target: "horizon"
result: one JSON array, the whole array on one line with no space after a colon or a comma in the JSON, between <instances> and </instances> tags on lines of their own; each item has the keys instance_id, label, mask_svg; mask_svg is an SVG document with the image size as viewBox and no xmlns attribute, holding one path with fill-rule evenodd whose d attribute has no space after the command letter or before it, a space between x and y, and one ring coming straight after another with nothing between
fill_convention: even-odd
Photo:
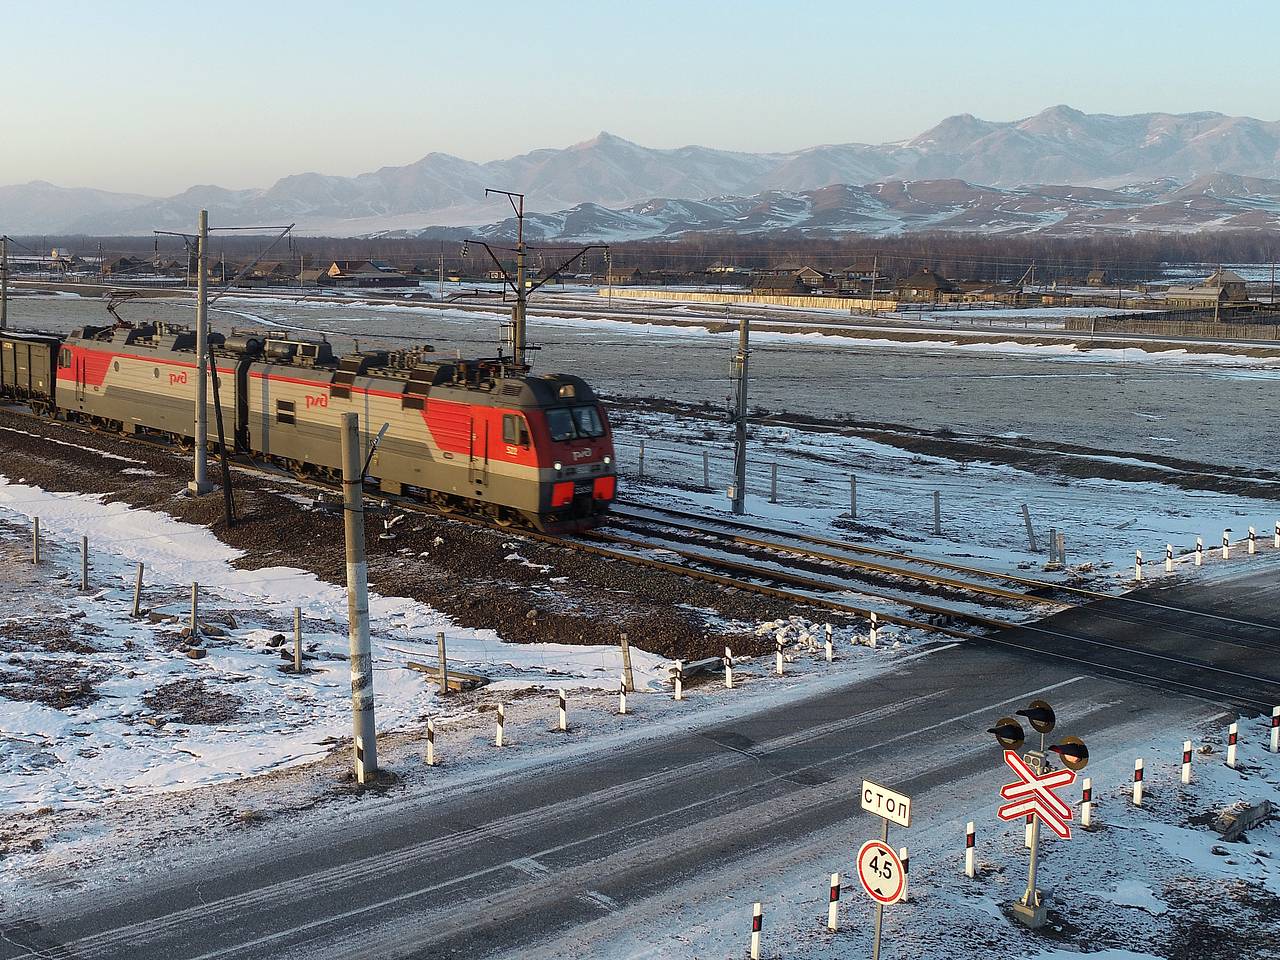
<instances>
[{"instance_id":1,"label":"horizon","mask_svg":"<svg viewBox=\"0 0 1280 960\"><path fill-rule=\"evenodd\" d=\"M657 150L696 146L744 153L790 153L825 144L891 144L917 136L948 117L965 114L1001 124L1031 117L1055 105L1110 115L1213 112L1274 122L1275 84L1269 74L1207 69L1189 76L1187 60L1204 63L1204 50L1222 49L1222 63L1269 57L1268 40L1280 26L1280 10L1255 2L1206 23L1190 3L1128 5L1121 14L1097 1L1079 6L1067 32L1058 13L1006 3L984 4L984 15L938 3L915 4L914 15L822 2L808 4L780 19L767 3L692 7L663 2L643 13L573 9L573 16L522 19L519 6L501 1L479 22L469 13L436 10L397 0L360 16L373 21L373 31L334 45L329 24L350 11L337 3L285 3L263 8L234 0L221 9L253 26L232 34L208 28L205 13L140 2L106 16L84 2L52 10L20 7L6 17L13 34L29 39L8 58L11 76L39 77L39 96L15 98L6 107L9 142L0 157L0 186L41 182L166 198L197 185L260 190L287 176L308 172L345 177L415 162L434 152L480 163L587 142L602 131ZM992 22L1001 23L999 60L974 57ZM1071 45L1071 69L1043 55L1046 38ZM817 122L805 103L841 104ZM508 109L523 84L527 110ZM898 38L909 25L911 44L874 41ZM1087 28L1105 15L1107 29ZM746 122L762 113L771 123Z\"/></svg>"}]
</instances>

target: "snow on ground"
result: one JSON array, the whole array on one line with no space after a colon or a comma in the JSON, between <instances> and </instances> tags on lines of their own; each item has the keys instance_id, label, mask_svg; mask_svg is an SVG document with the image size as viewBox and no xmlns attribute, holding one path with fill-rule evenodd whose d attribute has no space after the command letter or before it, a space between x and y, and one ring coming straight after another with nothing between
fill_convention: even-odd
<instances>
[{"instance_id":1,"label":"snow on ground","mask_svg":"<svg viewBox=\"0 0 1280 960\"><path fill-rule=\"evenodd\" d=\"M82 804L139 792L184 789L319 758L351 730L345 588L292 568L238 569L233 563L242 556L204 528L92 496L49 492L0 477L0 527L8 527L10 539L27 536L27 518L40 516L46 555L55 566L78 572L80 536L90 537L95 592L65 596L63 610L45 609L30 617L19 612L0 624L10 666L86 671L93 679L97 700L71 707L0 698L0 736L21 746L0 758L0 808ZM374 595L371 599L379 728L387 732L422 723L438 703L424 673L406 668L407 660L436 663L436 632L445 631L451 666L493 677L493 689L613 687L620 672L620 653L613 647L504 643L495 631L463 629L427 605L412 600ZM210 724L183 720L183 709L147 704L146 695L168 681L198 680L228 715ZM189 610L190 583L201 584L200 618L226 634L207 640L208 658L194 661L175 653ZM20 638L36 626L49 626L63 634L81 633L94 654L26 652ZM284 661L270 640L279 633L289 638L282 648L292 652L292 610L302 607L308 672L299 677L282 671ZM145 564L145 605L174 618L157 624L130 618L135 564ZM638 686L655 687L666 678L665 661L633 647L633 664Z\"/></svg>"},{"instance_id":2,"label":"snow on ground","mask_svg":"<svg viewBox=\"0 0 1280 960\"><path fill-rule=\"evenodd\" d=\"M1084 704L1083 715L1064 718L1069 724L1090 715L1116 718L1103 733L1088 737L1093 760L1074 785L1058 791L1074 810L1073 838L1042 837L1039 883L1050 911L1050 926L1034 934L1005 913L1026 889L1028 860L1023 825L1002 823L995 815L999 787L1012 779L992 745L990 770L914 793L912 827L891 829L890 843L910 850L909 899L885 910L883 956L928 960L967 960L980 956L1033 960L1157 960L1206 956L1274 956L1276 899L1280 894L1280 822L1273 817L1234 843L1225 843L1212 827L1219 814L1240 803L1280 802L1280 756L1267 752L1265 719L1242 721L1240 763L1234 771L1223 762L1227 716L1212 705L1173 701L1139 721L1124 721L1128 701L1103 699ZM593 957L745 957L754 900L764 905L763 957L799 960L870 955L873 906L858 882L854 856L861 842L879 835L881 820L857 809L856 793L850 795L850 816L793 847L746 853L612 919L592 947ZM960 750L990 742L980 723L960 743L913 743L910 772L919 776ZM826 930L827 888L832 872L842 874L839 932ZM977 824L977 876L970 880L963 873L965 824ZM1095 801L1093 830L1078 825L1082 777L1091 777ZM1133 761L1144 758L1146 794L1141 809L1130 803ZM1179 781L1182 739L1194 741L1193 783L1184 787ZM1208 949L1216 926L1233 926L1239 937L1227 953ZM853 770L849 774L891 783L907 770Z\"/></svg>"},{"instance_id":3,"label":"snow on ground","mask_svg":"<svg viewBox=\"0 0 1280 960\"><path fill-rule=\"evenodd\" d=\"M1195 537L1204 539L1206 570L1218 567L1222 531L1230 527L1235 548L1224 568L1238 573L1238 563L1280 563L1280 552L1272 547L1274 525L1280 518L1280 503L1260 497L1181 488L1173 484L1177 470L1136 457L1093 456L1099 466L1142 466L1170 475L1170 483L1044 475L997 463L967 462L918 453L860 437L780 426L754 425L748 457L747 519L840 537L848 536L851 471L857 478L859 540L876 546L998 569L1039 568L1046 562L1049 528L1064 533L1069 566L1093 565L1094 570L1110 567L1120 580L1131 579L1136 550L1143 550L1145 578L1161 577L1166 544L1174 545L1176 577L1193 571ZM645 480L638 480L644 495L621 488L624 499L674 507L708 516L731 516L726 493L732 468L721 425L645 412L644 422L624 412L614 412L619 468L635 484L641 438L645 441ZM1031 553L1019 507L1027 504L1040 552ZM1258 555L1249 558L1240 542L1251 524L1258 532ZM940 491L942 536L933 536L933 493ZM769 503L772 463L778 462L778 503ZM704 449L709 455L711 490L702 491ZM1066 460L1090 455L1060 454Z\"/></svg>"}]
</instances>

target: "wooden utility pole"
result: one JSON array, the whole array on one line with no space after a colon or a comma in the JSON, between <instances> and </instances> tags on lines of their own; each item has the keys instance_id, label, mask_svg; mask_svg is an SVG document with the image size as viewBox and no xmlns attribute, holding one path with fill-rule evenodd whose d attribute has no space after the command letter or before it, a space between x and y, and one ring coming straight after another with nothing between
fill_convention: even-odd
<instances>
[{"instance_id":1,"label":"wooden utility pole","mask_svg":"<svg viewBox=\"0 0 1280 960\"><path fill-rule=\"evenodd\" d=\"M195 437L193 479L188 486L189 492L198 497L211 492L212 488L207 476L208 416L208 216L207 210L201 210L198 218L197 254L196 352L197 356L195 394Z\"/></svg>"},{"instance_id":2,"label":"wooden utility pole","mask_svg":"<svg viewBox=\"0 0 1280 960\"><path fill-rule=\"evenodd\" d=\"M369 606L364 531L363 494L363 466L359 433L359 422L357 413L344 413L342 419L341 446L343 469L344 518L348 596L350 672L351 676L355 767L357 782L363 785L377 771L376 737L369 618Z\"/></svg>"},{"instance_id":3,"label":"wooden utility pole","mask_svg":"<svg viewBox=\"0 0 1280 960\"><path fill-rule=\"evenodd\" d=\"M742 515L745 511L745 493L747 462L747 403L749 372L749 317L744 313L739 318L739 347L733 361L733 374L736 385L735 409L733 420L735 427L734 478L731 494L731 508L734 515Z\"/></svg>"}]
</instances>

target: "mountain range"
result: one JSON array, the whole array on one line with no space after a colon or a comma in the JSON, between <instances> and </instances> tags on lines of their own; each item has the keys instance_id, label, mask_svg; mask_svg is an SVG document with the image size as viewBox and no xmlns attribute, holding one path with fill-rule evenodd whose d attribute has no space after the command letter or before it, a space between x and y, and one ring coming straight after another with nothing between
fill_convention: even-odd
<instances>
[{"instance_id":1,"label":"mountain range","mask_svg":"<svg viewBox=\"0 0 1280 960\"><path fill-rule=\"evenodd\" d=\"M719 223L721 230L777 222L779 229L899 229L927 229L933 216L948 229L965 229L962 211L971 211L974 229L1084 228L1094 211L1102 227L1124 226L1121 211L1165 207L1134 222L1134 229L1179 225L1174 209L1179 189L1211 189L1206 203L1241 201L1222 216L1261 214L1248 198L1272 197L1280 174L1280 123L1215 113L1106 115L1057 106L1016 122L992 122L966 114L950 117L910 140L883 144L828 144L786 153L747 153L692 146L673 149L651 149L607 133L567 148L538 150L507 159L478 163L436 152L415 162L349 177L307 173L284 177L265 189L232 190L212 185L194 186L174 197L160 198L34 183L0 188L0 229L11 234L145 234L154 229L188 228L201 207L218 226L296 222L300 233L346 236L501 222L505 203L483 198L486 185L523 192L530 211L551 215L556 235L585 237L586 222L617 220L633 233L640 218L652 217L665 234L677 223ZM1224 219L1195 212L1182 228Z\"/></svg>"}]
</instances>

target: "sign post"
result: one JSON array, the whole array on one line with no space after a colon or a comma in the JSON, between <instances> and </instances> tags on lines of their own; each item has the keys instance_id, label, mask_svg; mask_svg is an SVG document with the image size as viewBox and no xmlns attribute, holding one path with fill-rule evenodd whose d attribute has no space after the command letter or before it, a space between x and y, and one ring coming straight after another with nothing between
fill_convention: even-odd
<instances>
[{"instance_id":1,"label":"sign post","mask_svg":"<svg viewBox=\"0 0 1280 960\"><path fill-rule=\"evenodd\" d=\"M876 905L872 960L879 960L884 906L900 902L906 891L906 879L904 866L900 857L888 843L890 821L906 828L910 826L912 805L909 797L865 779L862 786L861 808L882 818L882 832L880 840L869 840L859 850L857 861L859 880Z\"/></svg>"}]
</instances>

